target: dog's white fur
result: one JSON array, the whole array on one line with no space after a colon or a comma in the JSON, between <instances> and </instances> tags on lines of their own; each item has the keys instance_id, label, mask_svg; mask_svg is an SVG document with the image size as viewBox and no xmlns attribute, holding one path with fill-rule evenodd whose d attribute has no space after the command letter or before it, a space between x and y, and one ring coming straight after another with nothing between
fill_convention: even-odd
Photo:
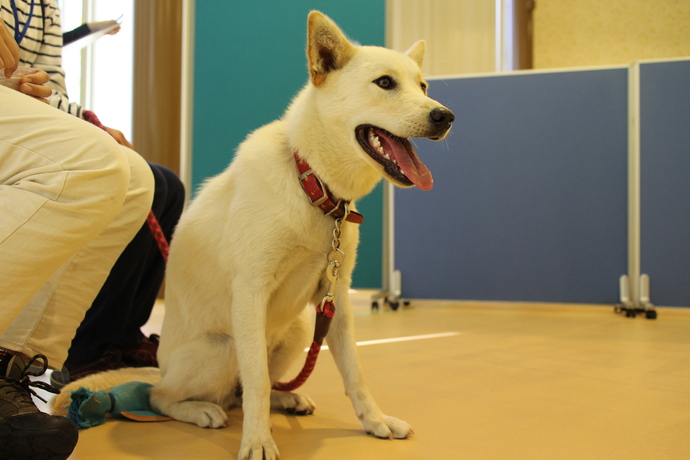
<instances>
[{"instance_id":1,"label":"dog's white fur","mask_svg":"<svg viewBox=\"0 0 690 460\"><path fill-rule=\"evenodd\" d=\"M245 414L239 459L276 459L279 454L271 435L270 407L305 414L313 412L314 404L307 396L270 390L310 342L313 331L307 306L320 303L329 286L325 276L326 258L333 237L334 219L310 205L298 181L293 152L297 150L336 197L353 202L369 193L383 176L403 187L412 185L391 176L363 150L354 135L357 125L372 124L400 137L444 137L451 124L440 127L430 121L430 111L444 107L427 96L420 70L425 42L417 42L406 55L381 48L352 45L330 19L315 11L308 18L308 55L310 79L281 119L256 130L241 144L231 165L221 174L207 181L180 221L172 241L167 269L166 308L158 354L162 379L151 394L151 407L163 414L204 427L224 427L227 421L225 409L241 402ZM407 423L382 413L365 384L355 346L351 308L348 296L359 237L358 224L343 223L340 248L346 253L335 289L336 314L326 339L358 418L366 432L381 438L407 438L413 432ZM375 81L384 75L395 81L395 88L384 89ZM241 382L242 395L238 397L237 384Z\"/></svg>"}]
</instances>

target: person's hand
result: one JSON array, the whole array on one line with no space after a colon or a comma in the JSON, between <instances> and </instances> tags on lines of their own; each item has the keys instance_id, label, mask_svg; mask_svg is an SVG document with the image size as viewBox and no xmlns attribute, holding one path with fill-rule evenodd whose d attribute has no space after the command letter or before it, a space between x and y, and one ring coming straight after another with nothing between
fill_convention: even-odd
<instances>
[{"instance_id":1,"label":"person's hand","mask_svg":"<svg viewBox=\"0 0 690 460\"><path fill-rule=\"evenodd\" d=\"M45 83L49 81L49 76L45 71L38 69L31 69L32 73L27 73L23 75L20 87L20 92L47 103L49 101L46 99L52 95L52 89L46 86Z\"/></svg>"},{"instance_id":2,"label":"person's hand","mask_svg":"<svg viewBox=\"0 0 690 460\"><path fill-rule=\"evenodd\" d=\"M5 25L4 21L0 16L0 69L4 69L4 76L9 79L13 74L19 64L19 48L12 35Z\"/></svg>"},{"instance_id":3,"label":"person's hand","mask_svg":"<svg viewBox=\"0 0 690 460\"><path fill-rule=\"evenodd\" d=\"M122 132L113 128L105 127L106 131L118 142L118 144L122 145L131 149L133 149L133 147L131 143L127 140Z\"/></svg>"}]
</instances>

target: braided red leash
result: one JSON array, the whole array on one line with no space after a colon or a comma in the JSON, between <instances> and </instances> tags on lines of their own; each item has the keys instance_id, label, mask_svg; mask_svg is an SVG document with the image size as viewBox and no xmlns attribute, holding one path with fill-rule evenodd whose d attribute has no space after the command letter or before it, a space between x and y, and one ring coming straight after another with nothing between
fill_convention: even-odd
<instances>
[{"instance_id":1,"label":"braided red leash","mask_svg":"<svg viewBox=\"0 0 690 460\"><path fill-rule=\"evenodd\" d=\"M328 264L326 271L327 278L330 283L330 288L317 309L314 339L308 353L304 366L296 378L286 383L276 382L272 388L278 391L292 391L304 384L313 371L324 339L328 332L331 321L335 313L334 296L334 286L338 279L338 270L345 256L340 247L341 224L345 221L349 221L358 224L362 223L364 217L355 212L349 210L349 201L336 200L337 204L333 203L327 189L316 176L307 162L300 158L297 152L293 152L298 171L300 182L312 205L320 208L325 214L335 216L335 228L333 234L332 249L327 256Z\"/></svg>"},{"instance_id":2,"label":"braided red leash","mask_svg":"<svg viewBox=\"0 0 690 460\"><path fill-rule=\"evenodd\" d=\"M168 258L169 249L169 245L166 237L152 209L146 220L149 227L153 236L156 241L162 256L166 262Z\"/></svg>"},{"instance_id":3,"label":"braided red leash","mask_svg":"<svg viewBox=\"0 0 690 460\"><path fill-rule=\"evenodd\" d=\"M298 388L304 384L314 369L324 339L328 332L331 321L335 313L335 304L330 300L325 300L322 311L317 308L316 322L314 338L306 358L305 363L301 371L292 381L284 383L276 382L272 388L278 391L289 392Z\"/></svg>"},{"instance_id":4,"label":"braided red leash","mask_svg":"<svg viewBox=\"0 0 690 460\"><path fill-rule=\"evenodd\" d=\"M105 126L101 123L99 119L94 112L87 110L82 111L82 116L84 120L98 127L107 132L108 132Z\"/></svg>"}]
</instances>

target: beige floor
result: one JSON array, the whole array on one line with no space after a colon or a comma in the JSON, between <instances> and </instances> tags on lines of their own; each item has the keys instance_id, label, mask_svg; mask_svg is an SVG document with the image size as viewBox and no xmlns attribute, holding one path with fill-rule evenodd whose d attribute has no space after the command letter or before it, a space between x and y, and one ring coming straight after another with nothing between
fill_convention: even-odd
<instances>
[{"instance_id":1,"label":"beige floor","mask_svg":"<svg viewBox=\"0 0 690 460\"><path fill-rule=\"evenodd\" d=\"M323 351L314 374L301 391L315 399L318 408L313 416L297 417L272 413L273 432L283 459L626 459L690 459L690 310L660 308L658 320L630 319L614 314L611 306L586 306L441 302L417 302L405 310L370 313L367 295L358 294L357 339L363 341L447 333L451 335L361 346L360 353L369 384L383 410L412 424L416 433L413 439L393 441L375 439L363 433L346 397L330 354ZM109 420L105 425L83 431L72 459L235 459L239 445L242 421L240 408L229 411L230 425L226 429L211 430L177 422L149 423ZM155 331L160 325L161 309L157 308L148 331Z\"/></svg>"}]
</instances>

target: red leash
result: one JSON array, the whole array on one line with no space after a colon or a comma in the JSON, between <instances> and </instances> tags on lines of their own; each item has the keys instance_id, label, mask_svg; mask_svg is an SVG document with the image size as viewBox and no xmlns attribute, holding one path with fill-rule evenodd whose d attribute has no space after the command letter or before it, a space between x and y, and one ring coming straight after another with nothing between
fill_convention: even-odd
<instances>
[{"instance_id":1,"label":"red leash","mask_svg":"<svg viewBox=\"0 0 690 460\"><path fill-rule=\"evenodd\" d=\"M287 392L295 390L304 384L314 369L323 341L327 334L330 326L331 321L335 314L334 294L333 292L335 284L338 278L338 271L344 257L344 255L340 249L335 247L335 245L339 245L340 226L343 219L337 219L334 234L334 248L329 254L329 264L326 271L330 284L328 292L316 309L317 310L314 337L303 367L298 376L291 381L286 383L276 382L272 387L274 390Z\"/></svg>"},{"instance_id":2,"label":"red leash","mask_svg":"<svg viewBox=\"0 0 690 460\"><path fill-rule=\"evenodd\" d=\"M306 161L300 158L296 151L294 157L298 170L300 183L312 205L322 210L325 215L332 215L335 219L335 228L333 234L332 249L327 255L328 263L326 274L330 284L328 292L317 309L314 337L302 370L292 381L285 383L277 382L272 386L274 390L287 392L295 390L304 384L313 371L324 339L328 332L331 321L335 313L334 295L333 291L338 278L338 270L344 259L344 254L340 248L341 225L345 220L358 224L363 221L362 215L349 210L349 202L333 198L328 189L316 176Z\"/></svg>"},{"instance_id":3,"label":"red leash","mask_svg":"<svg viewBox=\"0 0 690 460\"><path fill-rule=\"evenodd\" d=\"M314 338L309 350L304 366L298 375L291 381L286 383L276 382L272 388L278 391L289 392L298 388L304 384L314 369L324 339L329 329L331 321L335 313L335 304L331 301L327 301L323 303L322 311L317 308L316 322Z\"/></svg>"},{"instance_id":4,"label":"red leash","mask_svg":"<svg viewBox=\"0 0 690 460\"><path fill-rule=\"evenodd\" d=\"M152 209L146 220L149 227L153 236L157 243L162 256L165 261L167 261L169 250L169 244L157 219Z\"/></svg>"}]
</instances>

